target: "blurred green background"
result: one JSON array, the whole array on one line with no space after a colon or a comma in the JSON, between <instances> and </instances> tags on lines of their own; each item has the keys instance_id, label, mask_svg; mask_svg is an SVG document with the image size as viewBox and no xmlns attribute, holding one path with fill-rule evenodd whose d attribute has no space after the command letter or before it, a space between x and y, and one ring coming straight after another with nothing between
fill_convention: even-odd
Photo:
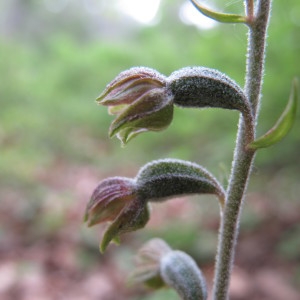
<instances>
[{"instance_id":1,"label":"blurred green background","mask_svg":"<svg viewBox=\"0 0 300 300\"><path fill-rule=\"evenodd\" d=\"M116 8L117 1L92 0L70 1L66 0L44 1L26 0L0 1L0 221L0 278L6 278L0 286L0 299L176 299L174 292L164 290L153 295L139 287L125 287L124 277L132 268L132 256L141 243L154 236L164 237L173 247L185 250L196 258L211 280L218 224L218 206L210 197L196 197L181 199L153 208L153 221L147 229L124 237L124 247L111 247L103 257L97 251L102 228L88 229L81 223L85 204L98 181L108 176L134 176L140 167L150 160L168 157L192 160L211 170L222 183L226 185L231 163L239 113L233 111L176 109L174 120L168 129L159 133L149 133L139 136L122 149L118 140L108 138L107 133L111 118L104 107L96 106L95 98L116 75L129 67L142 65L154 68L166 75L183 66L200 65L218 69L227 74L242 86L244 81L247 27L240 25L218 25L208 29L185 24L178 15L184 0L162 0L156 21L150 25L140 24ZM240 248L237 255L237 278L257 278L257 284L268 280L275 286L280 286L279 281L291 293L295 293L300 283L299 225L300 217L299 188L300 170L299 111L294 128L281 143L258 153L242 220ZM298 0L274 1L269 33L262 103L258 125L258 135L266 132L275 122L285 106L293 77L300 76L300 4ZM232 299L278 299L273 296L255 294L233 278ZM219 10L238 13L243 12L243 1L212 1Z\"/></svg>"}]
</instances>

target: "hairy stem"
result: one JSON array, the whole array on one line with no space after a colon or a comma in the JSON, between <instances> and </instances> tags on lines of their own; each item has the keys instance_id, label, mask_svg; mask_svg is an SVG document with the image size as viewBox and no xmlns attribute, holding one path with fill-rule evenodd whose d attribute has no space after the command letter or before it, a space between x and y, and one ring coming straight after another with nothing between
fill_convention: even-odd
<instances>
[{"instance_id":1,"label":"hairy stem","mask_svg":"<svg viewBox=\"0 0 300 300\"><path fill-rule=\"evenodd\" d=\"M240 119L235 151L232 168L231 175L227 192L227 198L223 216L220 226L218 251L216 261L213 297L216 300L223 300L228 299L228 292L231 272L233 264L235 248L238 234L239 220L243 199L247 186L250 175L255 152L247 149L247 144L251 138L254 139L255 123L252 128L246 128L247 125L242 116ZM245 92L251 104L254 121L257 117L260 98L263 75L265 50L266 33L270 10L270 0L259 0L256 4L256 8L254 18L248 23L249 28L247 62ZM249 132L253 132L253 136L249 137Z\"/></svg>"}]
</instances>

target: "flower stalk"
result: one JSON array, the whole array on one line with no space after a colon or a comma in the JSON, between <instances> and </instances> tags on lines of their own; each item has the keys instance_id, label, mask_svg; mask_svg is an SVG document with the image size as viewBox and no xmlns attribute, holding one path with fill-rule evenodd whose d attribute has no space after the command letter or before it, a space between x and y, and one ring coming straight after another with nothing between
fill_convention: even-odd
<instances>
[{"instance_id":1,"label":"flower stalk","mask_svg":"<svg viewBox=\"0 0 300 300\"><path fill-rule=\"evenodd\" d=\"M251 172L252 163L255 155L255 151L247 148L247 129L242 118L240 118L235 151L230 179L227 194L227 198L223 218L221 221L219 235L219 242L216 263L213 295L215 300L223 300L228 299L228 292L230 280L230 276L234 260L235 248L238 235L239 219L243 200L247 185ZM246 75L245 86L245 93L252 107L254 119L257 120L258 110L261 92L261 88L263 76L266 38L266 33L271 6L271 0L261 0L256 2L256 9L253 21L249 26L248 46ZM251 13L251 9L246 8L246 12ZM252 5L252 1L247 1L247 4ZM252 131L255 132L255 126Z\"/></svg>"}]
</instances>

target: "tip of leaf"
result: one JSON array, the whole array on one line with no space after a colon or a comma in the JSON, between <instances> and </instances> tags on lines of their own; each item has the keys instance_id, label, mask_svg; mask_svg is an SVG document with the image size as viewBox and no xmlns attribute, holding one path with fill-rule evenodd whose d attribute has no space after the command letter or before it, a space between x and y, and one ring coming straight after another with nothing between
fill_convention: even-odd
<instances>
[{"instance_id":1,"label":"tip of leaf","mask_svg":"<svg viewBox=\"0 0 300 300\"><path fill-rule=\"evenodd\" d=\"M200 4L195 0L191 0L192 3L196 8L198 10L204 15L216 21L224 23L247 23L247 18L244 16L233 14L228 14L216 12L212 10L207 8Z\"/></svg>"},{"instance_id":2,"label":"tip of leaf","mask_svg":"<svg viewBox=\"0 0 300 300\"><path fill-rule=\"evenodd\" d=\"M261 148L265 148L269 147L282 140L288 133L291 129L296 119L297 103L299 100L299 83L297 77L293 81L289 99L285 109L276 123L267 133L248 145L248 149L256 150Z\"/></svg>"}]
</instances>

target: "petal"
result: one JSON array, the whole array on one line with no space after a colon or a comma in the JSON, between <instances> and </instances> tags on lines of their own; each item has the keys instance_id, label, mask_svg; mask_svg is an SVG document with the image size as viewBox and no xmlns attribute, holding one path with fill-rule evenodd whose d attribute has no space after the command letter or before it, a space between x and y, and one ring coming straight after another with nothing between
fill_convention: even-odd
<instances>
[{"instance_id":1,"label":"petal","mask_svg":"<svg viewBox=\"0 0 300 300\"><path fill-rule=\"evenodd\" d=\"M164 86L159 82L149 78L144 78L142 79L136 79L128 81L127 83L113 90L109 93L103 98L99 102L99 104L110 106L124 104L129 104L133 102L145 93L151 89L160 88Z\"/></svg>"},{"instance_id":2,"label":"petal","mask_svg":"<svg viewBox=\"0 0 300 300\"><path fill-rule=\"evenodd\" d=\"M133 193L135 183L132 179L120 177L114 177L103 180L98 186L93 193L89 202L87 205L84 220L88 222L88 226L92 226L99 223L109 220L113 220L128 203L133 197Z\"/></svg>"},{"instance_id":3,"label":"petal","mask_svg":"<svg viewBox=\"0 0 300 300\"><path fill-rule=\"evenodd\" d=\"M146 78L151 79L156 82L163 86L166 84L166 77L155 70L150 68L142 67L134 67L130 69L122 72L112 81L108 84L103 92L97 99L99 102L103 99L114 90L116 90L116 94L117 93L124 89L134 81L137 80L141 80Z\"/></svg>"}]
</instances>

